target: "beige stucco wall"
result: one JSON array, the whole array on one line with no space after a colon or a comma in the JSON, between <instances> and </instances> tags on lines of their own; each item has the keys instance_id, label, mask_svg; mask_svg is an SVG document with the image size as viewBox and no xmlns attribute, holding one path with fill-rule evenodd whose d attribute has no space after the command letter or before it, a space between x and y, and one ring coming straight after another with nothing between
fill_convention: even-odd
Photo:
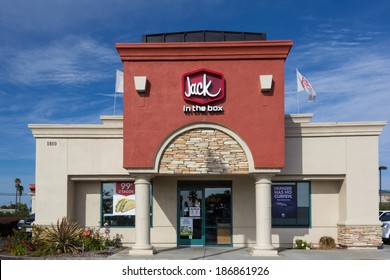
<instances>
[{"instance_id":1,"label":"beige stucco wall","mask_svg":"<svg viewBox=\"0 0 390 280\"><path fill-rule=\"evenodd\" d=\"M36 174L36 184L40 186L36 189L36 217L37 223L48 224L56 222L56 217L73 216L72 197L72 188L71 177L76 175L87 176L117 176L121 175L130 177L126 171L121 167L122 157L122 139L37 139L36 144L37 156L36 163L37 167ZM56 142L57 146L48 146L47 142ZM77 192L77 185L75 187Z\"/></svg>"},{"instance_id":2,"label":"beige stucco wall","mask_svg":"<svg viewBox=\"0 0 390 280\"><path fill-rule=\"evenodd\" d=\"M345 137L311 137L303 138L287 137L285 145L285 166L282 170L281 174L325 174L323 175L332 174L346 174L346 164L345 153L346 141Z\"/></svg>"},{"instance_id":3,"label":"beige stucco wall","mask_svg":"<svg viewBox=\"0 0 390 280\"><path fill-rule=\"evenodd\" d=\"M74 188L74 198L73 196L75 213L74 217L76 221L83 225L87 227L92 227L100 225L100 209L101 205L100 200L101 186L101 182L76 182Z\"/></svg>"},{"instance_id":4,"label":"beige stucco wall","mask_svg":"<svg viewBox=\"0 0 390 280\"><path fill-rule=\"evenodd\" d=\"M286 166L282 170L280 176L288 177L293 175L297 175L312 180L318 179L329 180L336 178L343 181L342 185L341 194L339 198L340 212L338 223L343 224L364 224L369 225L378 224L377 212L378 192L378 143L379 135L385 123L311 123L307 121L296 123L286 121Z\"/></svg>"},{"instance_id":5,"label":"beige stucco wall","mask_svg":"<svg viewBox=\"0 0 390 280\"><path fill-rule=\"evenodd\" d=\"M37 139L36 144L36 185L40 187L36 187L36 224L47 224L55 223L57 219L68 215L68 185L67 162L67 155L65 151L67 144L67 139L53 139L59 148L52 148L51 146L47 146L47 140L43 139Z\"/></svg>"},{"instance_id":6,"label":"beige stucco wall","mask_svg":"<svg viewBox=\"0 0 390 280\"><path fill-rule=\"evenodd\" d=\"M68 160L68 174L77 175L104 175L111 174L125 175L129 174L122 168L123 156L123 139L69 139L67 148Z\"/></svg>"},{"instance_id":7,"label":"beige stucco wall","mask_svg":"<svg viewBox=\"0 0 390 280\"><path fill-rule=\"evenodd\" d=\"M83 214L76 211L77 202L73 199L80 193L80 186L75 183L79 180L89 180L98 181L113 178L123 180L130 177L122 167L123 155L123 141L122 137L123 131L122 118L111 117L102 119L104 124L92 125L29 125L36 139L36 187L36 211L36 224L49 225L63 217L78 218ZM90 221L87 216L83 220Z\"/></svg>"},{"instance_id":8,"label":"beige stucco wall","mask_svg":"<svg viewBox=\"0 0 390 280\"><path fill-rule=\"evenodd\" d=\"M176 246L177 234L176 235L177 221L177 185L175 180L171 177L157 177L153 179L153 227L151 231L151 242L157 246Z\"/></svg>"},{"instance_id":9,"label":"beige stucco wall","mask_svg":"<svg viewBox=\"0 0 390 280\"><path fill-rule=\"evenodd\" d=\"M341 203L344 207L345 219L340 219L340 223L351 225L363 224L368 225L378 224L378 200L379 202L378 189L379 184L378 179L378 139L375 137L351 137L347 139L346 151L347 155L346 166L347 166L346 185L346 197Z\"/></svg>"}]
</instances>

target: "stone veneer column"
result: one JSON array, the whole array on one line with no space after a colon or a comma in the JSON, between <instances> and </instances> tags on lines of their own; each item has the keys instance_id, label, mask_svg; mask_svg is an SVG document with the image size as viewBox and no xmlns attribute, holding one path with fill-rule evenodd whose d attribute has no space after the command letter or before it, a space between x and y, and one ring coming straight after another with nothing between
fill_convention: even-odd
<instances>
[{"instance_id":1,"label":"stone veneer column","mask_svg":"<svg viewBox=\"0 0 390 280\"><path fill-rule=\"evenodd\" d=\"M150 180L152 177L151 175L143 174L138 175L134 176L135 180L136 209L135 226L135 244L129 252L130 255L154 255L154 249L150 241Z\"/></svg>"},{"instance_id":2,"label":"stone veneer column","mask_svg":"<svg viewBox=\"0 0 390 280\"><path fill-rule=\"evenodd\" d=\"M271 203L271 182L272 174L254 174L255 179L256 197L256 245L252 249L251 255L256 256L275 256L279 254L272 244L272 239L271 232L272 228Z\"/></svg>"}]
</instances>

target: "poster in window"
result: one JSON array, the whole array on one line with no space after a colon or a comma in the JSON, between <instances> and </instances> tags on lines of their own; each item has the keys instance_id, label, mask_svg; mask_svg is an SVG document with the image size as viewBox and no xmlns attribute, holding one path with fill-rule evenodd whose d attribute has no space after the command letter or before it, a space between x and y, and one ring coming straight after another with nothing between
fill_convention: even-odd
<instances>
[{"instance_id":1,"label":"poster in window","mask_svg":"<svg viewBox=\"0 0 390 280\"><path fill-rule=\"evenodd\" d=\"M200 212L201 214L200 207L190 207L190 212L189 216L192 217L200 217Z\"/></svg>"},{"instance_id":2,"label":"poster in window","mask_svg":"<svg viewBox=\"0 0 390 280\"><path fill-rule=\"evenodd\" d=\"M182 217L180 219L180 236L183 237L187 237L190 239L192 239L193 231L193 220L192 218Z\"/></svg>"},{"instance_id":3,"label":"poster in window","mask_svg":"<svg viewBox=\"0 0 390 280\"><path fill-rule=\"evenodd\" d=\"M116 184L115 191L113 197L113 206L114 204L113 213L115 215L135 215L136 206L135 197L135 186L133 182L117 182Z\"/></svg>"},{"instance_id":4,"label":"poster in window","mask_svg":"<svg viewBox=\"0 0 390 280\"><path fill-rule=\"evenodd\" d=\"M297 217L297 189L296 185L274 185L272 189L272 214L273 218L284 218L288 219Z\"/></svg>"}]
</instances>

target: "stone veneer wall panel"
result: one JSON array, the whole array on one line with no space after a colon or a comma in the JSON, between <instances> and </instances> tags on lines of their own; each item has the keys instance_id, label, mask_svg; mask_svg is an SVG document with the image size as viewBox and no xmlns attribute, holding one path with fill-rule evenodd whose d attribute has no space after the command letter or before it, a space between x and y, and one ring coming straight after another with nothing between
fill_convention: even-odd
<instances>
[{"instance_id":1,"label":"stone veneer wall panel","mask_svg":"<svg viewBox=\"0 0 390 280\"><path fill-rule=\"evenodd\" d=\"M178 136L167 146L161 158L159 169L159 174L248 174L249 169L246 155L244 151L237 141L225 133L215 129L193 129Z\"/></svg>"},{"instance_id":2,"label":"stone veneer wall panel","mask_svg":"<svg viewBox=\"0 0 390 280\"><path fill-rule=\"evenodd\" d=\"M382 245L382 237L381 239L382 233L381 226L344 226L338 225L338 237L339 245L343 247L350 248L378 247Z\"/></svg>"}]
</instances>

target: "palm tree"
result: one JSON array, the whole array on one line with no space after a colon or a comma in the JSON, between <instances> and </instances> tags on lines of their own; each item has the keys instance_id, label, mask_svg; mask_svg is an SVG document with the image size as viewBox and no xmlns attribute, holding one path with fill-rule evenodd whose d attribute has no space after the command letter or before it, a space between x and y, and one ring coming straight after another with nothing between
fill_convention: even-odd
<instances>
[{"instance_id":1,"label":"palm tree","mask_svg":"<svg viewBox=\"0 0 390 280\"><path fill-rule=\"evenodd\" d=\"M20 184L18 188L19 202L18 208L20 211L21 201L21 197L23 193L24 189L25 188L21 185Z\"/></svg>"},{"instance_id":2,"label":"palm tree","mask_svg":"<svg viewBox=\"0 0 390 280\"><path fill-rule=\"evenodd\" d=\"M16 195L15 198L15 212L17 212L17 199L18 193L20 193L19 189L20 189L21 180L20 178L16 178L14 182L15 182Z\"/></svg>"},{"instance_id":3,"label":"palm tree","mask_svg":"<svg viewBox=\"0 0 390 280\"><path fill-rule=\"evenodd\" d=\"M188 199L190 200L192 204L191 206L195 206L195 202L196 202L198 198L198 194L196 190L191 190L188 195Z\"/></svg>"}]
</instances>

